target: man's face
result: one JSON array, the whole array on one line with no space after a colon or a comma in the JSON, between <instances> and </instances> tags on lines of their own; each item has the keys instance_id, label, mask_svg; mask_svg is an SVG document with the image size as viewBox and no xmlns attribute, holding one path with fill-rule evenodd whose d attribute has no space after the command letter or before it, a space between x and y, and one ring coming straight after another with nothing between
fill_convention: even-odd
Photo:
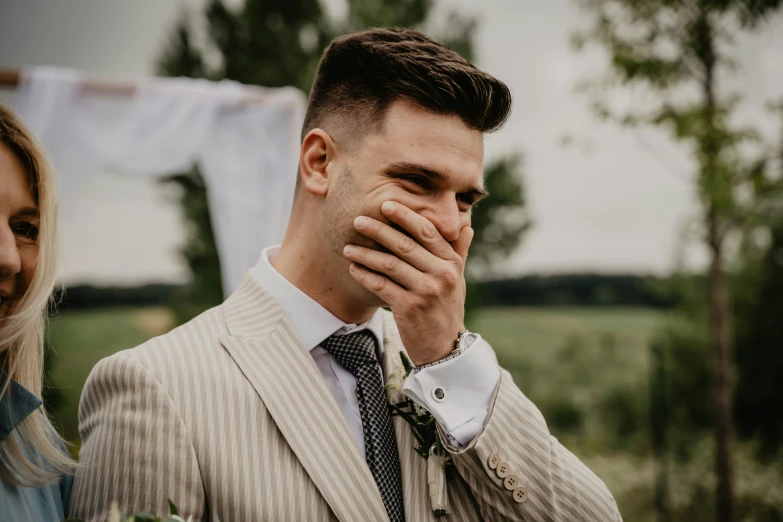
<instances>
[{"instance_id":1,"label":"man's face","mask_svg":"<svg viewBox=\"0 0 783 522\"><path fill-rule=\"evenodd\" d=\"M471 223L471 207L483 195L483 137L482 132L468 128L457 116L437 115L406 101L399 101L392 104L386 114L382 131L368 134L350 148L337 142L337 153L330 168L334 177L324 201L321 231L330 249L341 258L344 245L355 244L386 251L382 246L354 231L353 220L360 215L368 216L389 224L381 212L381 204L386 201L399 202L431 221L447 241L452 242L458 238L461 230Z\"/></svg>"}]
</instances>

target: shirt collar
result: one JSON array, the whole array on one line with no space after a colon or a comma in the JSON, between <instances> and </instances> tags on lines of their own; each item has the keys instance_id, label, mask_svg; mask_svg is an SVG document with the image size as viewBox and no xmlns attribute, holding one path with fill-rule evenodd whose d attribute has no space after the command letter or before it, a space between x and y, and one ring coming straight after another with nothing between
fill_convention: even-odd
<instances>
[{"instance_id":1,"label":"shirt collar","mask_svg":"<svg viewBox=\"0 0 783 522\"><path fill-rule=\"evenodd\" d=\"M282 276L272 265L271 260L279 251L280 246L272 246L264 249L256 266L251 270L251 274L271 295L281 307L288 318L301 342L307 350L311 351L333 334L345 334L364 329L371 331L376 337L380 357L383 350L383 316L380 307L368 321L360 325L346 324L327 310L321 305Z\"/></svg>"},{"instance_id":2,"label":"shirt collar","mask_svg":"<svg viewBox=\"0 0 783 522\"><path fill-rule=\"evenodd\" d=\"M18 425L42 405L42 400L33 394L16 381L11 379L7 389L0 399L0 442L4 441L14 430ZM4 372L0 371L0 390L3 388L8 380L8 375Z\"/></svg>"}]
</instances>

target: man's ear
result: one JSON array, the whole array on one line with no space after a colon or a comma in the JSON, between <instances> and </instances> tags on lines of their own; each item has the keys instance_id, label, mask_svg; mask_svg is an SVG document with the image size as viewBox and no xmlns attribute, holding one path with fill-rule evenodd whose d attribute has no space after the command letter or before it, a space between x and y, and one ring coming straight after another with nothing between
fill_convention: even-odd
<instances>
[{"instance_id":1,"label":"man's ear","mask_svg":"<svg viewBox=\"0 0 783 522\"><path fill-rule=\"evenodd\" d=\"M327 132L319 128L314 128L306 135L302 143L300 156L299 173L302 186L307 192L317 196L325 196L328 190L329 181L329 164L334 160L335 152L335 144Z\"/></svg>"}]
</instances>

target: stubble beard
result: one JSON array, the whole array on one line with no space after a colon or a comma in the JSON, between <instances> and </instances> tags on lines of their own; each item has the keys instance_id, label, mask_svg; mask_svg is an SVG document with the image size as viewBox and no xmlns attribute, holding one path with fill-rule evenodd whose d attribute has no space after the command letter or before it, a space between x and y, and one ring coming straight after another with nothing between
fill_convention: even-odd
<instances>
[{"instance_id":1,"label":"stubble beard","mask_svg":"<svg viewBox=\"0 0 783 522\"><path fill-rule=\"evenodd\" d=\"M323 218L319 226L322 236L326 243L326 249L333 258L334 263L329 263L340 272L333 274L335 284L347 286L351 295L373 306L387 306L384 302L374 294L362 286L350 275L348 268L351 263L343 254L343 250L346 245L357 245L375 250L386 251L380 244L356 231L353 225L354 219L361 215L368 215L368 211L363 211L361 207L361 195L359 191L352 172L347 167L342 173L340 180L334 187L330 199L323 212Z\"/></svg>"}]
</instances>

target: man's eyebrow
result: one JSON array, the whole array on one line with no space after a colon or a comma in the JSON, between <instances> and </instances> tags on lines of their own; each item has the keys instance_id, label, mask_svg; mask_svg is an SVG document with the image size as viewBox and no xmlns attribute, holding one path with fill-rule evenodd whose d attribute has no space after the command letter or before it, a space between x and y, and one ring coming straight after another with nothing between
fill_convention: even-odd
<instances>
[{"instance_id":1,"label":"man's eyebrow","mask_svg":"<svg viewBox=\"0 0 783 522\"><path fill-rule=\"evenodd\" d=\"M443 173L423 166L419 164L407 162L393 162L387 166L386 171L392 171L403 172L421 175L436 181L442 181L447 178ZM470 195L477 201L484 198L489 195L484 187L480 188L474 187L460 193Z\"/></svg>"},{"instance_id":2,"label":"man's eyebrow","mask_svg":"<svg viewBox=\"0 0 783 522\"><path fill-rule=\"evenodd\" d=\"M439 171L433 170L418 164L407 162L393 162L387 166L387 171L403 171L409 173L419 174L434 180L441 181L447 177Z\"/></svg>"}]
</instances>

